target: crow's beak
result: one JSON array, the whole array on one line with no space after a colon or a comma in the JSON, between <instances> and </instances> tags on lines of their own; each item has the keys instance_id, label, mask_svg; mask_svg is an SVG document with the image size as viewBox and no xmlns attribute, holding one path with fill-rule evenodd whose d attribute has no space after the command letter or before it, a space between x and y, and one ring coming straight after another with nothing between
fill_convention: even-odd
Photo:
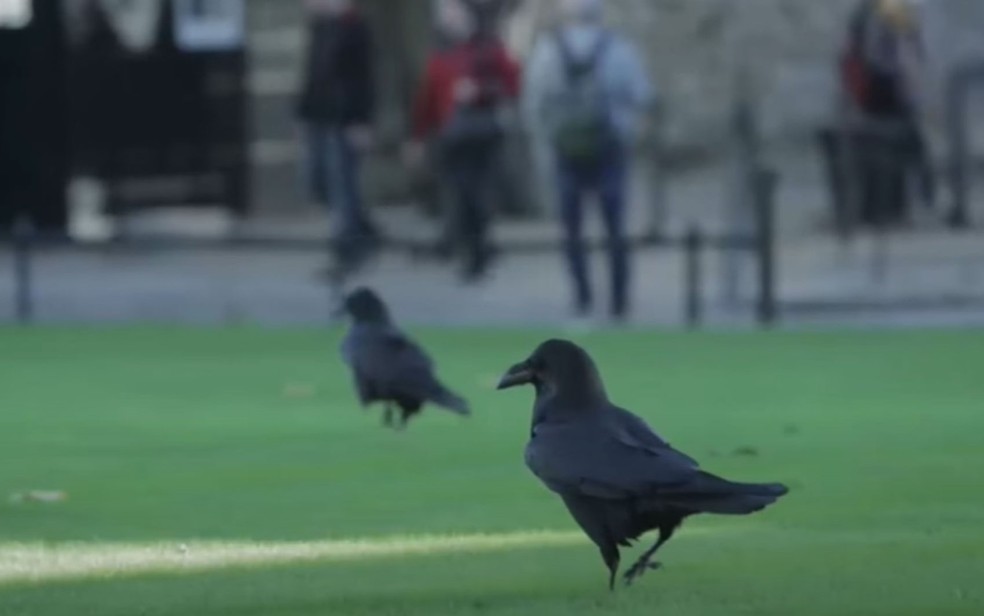
<instances>
[{"instance_id":1,"label":"crow's beak","mask_svg":"<svg viewBox=\"0 0 984 616\"><path fill-rule=\"evenodd\" d=\"M497 387L498 391L532 383L535 374L527 362L522 362L511 367L501 379Z\"/></svg>"}]
</instances>

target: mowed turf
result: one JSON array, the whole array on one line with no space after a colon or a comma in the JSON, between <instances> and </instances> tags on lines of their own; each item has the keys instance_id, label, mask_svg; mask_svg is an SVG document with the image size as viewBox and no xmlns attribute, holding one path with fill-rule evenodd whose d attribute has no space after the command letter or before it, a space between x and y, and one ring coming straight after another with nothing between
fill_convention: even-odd
<instances>
[{"instance_id":1,"label":"mowed turf","mask_svg":"<svg viewBox=\"0 0 984 616\"><path fill-rule=\"evenodd\" d=\"M525 470L521 456L529 428L531 391L493 392L497 376L550 333L417 331L438 360L442 377L472 400L475 414L468 420L431 410L401 435L379 428L380 413L359 411L336 353L339 331L0 330L0 616L224 615L578 615L583 614L980 615L984 607L984 333L701 335L614 333L581 338L599 362L613 399L642 415L673 444L701 460L705 468L737 480L787 482L792 493L768 512L745 518L706 517L690 521L662 553L665 569L649 574L636 586L609 596L598 552L576 529L560 503ZM8 502L8 495L29 490L65 491L64 502Z\"/></svg>"}]
</instances>

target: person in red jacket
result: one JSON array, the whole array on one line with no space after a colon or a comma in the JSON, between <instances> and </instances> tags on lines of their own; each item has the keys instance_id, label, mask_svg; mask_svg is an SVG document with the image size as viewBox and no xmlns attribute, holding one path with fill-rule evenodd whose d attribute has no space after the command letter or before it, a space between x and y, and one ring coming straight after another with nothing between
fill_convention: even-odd
<instances>
[{"instance_id":1,"label":"person in red jacket","mask_svg":"<svg viewBox=\"0 0 984 616\"><path fill-rule=\"evenodd\" d=\"M447 43L431 53L428 60L413 111L412 143L408 153L413 164L423 159L423 143L428 140L436 141L441 169L454 192L456 203L456 229L467 250L463 276L466 281L478 280L487 272L491 251L488 241L489 206L485 203L487 187L503 135L501 116L502 108L518 98L520 86L520 67L499 39L478 29L478 19L471 6L461 0L443 0L438 7L439 28Z\"/></svg>"}]
</instances>

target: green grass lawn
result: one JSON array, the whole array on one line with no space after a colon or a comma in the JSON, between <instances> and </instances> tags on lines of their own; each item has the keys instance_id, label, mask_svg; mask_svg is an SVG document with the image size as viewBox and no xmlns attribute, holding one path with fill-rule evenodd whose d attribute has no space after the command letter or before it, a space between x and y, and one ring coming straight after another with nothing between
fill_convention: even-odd
<instances>
[{"instance_id":1,"label":"green grass lawn","mask_svg":"<svg viewBox=\"0 0 984 616\"><path fill-rule=\"evenodd\" d=\"M468 420L431 410L400 435L379 428L379 414L359 411L336 355L338 332L143 330L0 330L0 616L383 615L458 614L576 616L582 614L981 615L984 606L984 333L708 335L600 334L582 340L600 362L612 396L709 469L737 480L784 481L793 492L765 513L745 518L706 517L691 521L662 554L666 568L611 596L597 551L577 531L559 501L531 476L522 463L532 392L493 392L492 383L506 367L523 358L547 333L418 331L437 358L444 378L472 400L476 413ZM68 494L65 502L8 502L8 495L28 490L59 490Z\"/></svg>"}]
</instances>

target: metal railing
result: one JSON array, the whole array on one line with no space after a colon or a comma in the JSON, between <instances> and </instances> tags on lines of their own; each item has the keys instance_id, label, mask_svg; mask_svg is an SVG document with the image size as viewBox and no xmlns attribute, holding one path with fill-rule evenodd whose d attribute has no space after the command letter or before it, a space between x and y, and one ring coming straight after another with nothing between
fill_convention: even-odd
<instances>
[{"instance_id":1,"label":"metal railing","mask_svg":"<svg viewBox=\"0 0 984 616\"><path fill-rule=\"evenodd\" d=\"M707 301L704 290L704 261L707 251L742 251L753 257L756 264L758 286L755 313L757 322L765 328L774 324L779 316L776 298L774 200L776 174L760 167L753 176L755 221L753 233L713 235L703 232L698 225L693 225L682 235L648 233L630 240L632 250L679 250L684 264L680 283L683 291L682 322L687 328L696 329L705 323ZM332 242L315 239L282 238L258 235L233 234L221 239L209 239L123 235L97 243L78 243L65 238L37 232L27 216L19 216L9 237L0 237L12 250L13 305L16 322L25 326L36 322L38 298L35 289L40 276L35 265L38 252L66 248L77 251L99 253L144 250L182 251L195 250L239 250L256 249L313 253L329 252L333 247ZM414 259L426 259L439 256L437 243L403 238L386 237L381 242L381 250L403 253ZM497 244L497 249L509 254L530 254L560 252L563 248L561 240L506 240ZM585 241L584 249L593 251L607 248L608 241Z\"/></svg>"},{"instance_id":2,"label":"metal railing","mask_svg":"<svg viewBox=\"0 0 984 616\"><path fill-rule=\"evenodd\" d=\"M651 133L647 142L651 147L647 173L652 181L647 229L627 241L633 251L654 250L679 251L683 265L680 281L682 294L681 321L689 329L699 328L706 322L707 308L704 261L708 252L715 252L723 257L733 278L741 260L754 263L756 284L754 313L756 322L764 328L773 325L779 317L776 287L776 260L775 197L777 174L762 163L760 140L752 109L745 107L736 107L733 139L738 146L733 153L741 184L729 193L740 193L740 207L734 207L726 231L708 235L699 224L691 224L683 234L666 232L668 210L666 178L664 165L665 109L655 105L652 116ZM266 236L235 231L222 238L185 238L170 236L131 235L125 230L104 242L78 243L65 238L36 232L27 216L21 216L14 225L12 234L5 238L0 230L0 242L9 241L13 251L13 265L15 318L18 323L29 324L36 320L38 300L35 291L38 274L34 265L38 251L69 247L73 250L87 252L142 250L180 251L197 250L260 250L328 254L334 250L333 242L326 239ZM379 248L384 251L402 253L415 260L446 257L448 237L437 237L432 241L388 236L380 239ZM496 243L496 249L507 254L559 253L565 248L562 239L507 239ZM584 248L591 251L607 249L608 241L585 241ZM729 310L738 308L736 280L731 280L733 298L724 302ZM332 294L337 294L342 282L335 280Z\"/></svg>"}]
</instances>

